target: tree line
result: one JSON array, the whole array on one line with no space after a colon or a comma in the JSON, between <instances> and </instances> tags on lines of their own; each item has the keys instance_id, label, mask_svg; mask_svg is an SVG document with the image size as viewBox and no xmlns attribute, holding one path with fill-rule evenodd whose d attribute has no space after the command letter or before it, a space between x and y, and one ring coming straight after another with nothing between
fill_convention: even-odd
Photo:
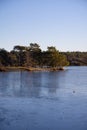
<instances>
[{"instance_id":1,"label":"tree line","mask_svg":"<svg viewBox=\"0 0 87 130\"><path fill-rule=\"evenodd\" d=\"M4 49L0 49L0 66L15 66L32 67L60 67L69 65L76 66L87 65L87 52L60 52L55 48L57 47L51 46L47 47L47 50L46 51L42 51L39 45L40 44L34 43L30 43L30 45L28 46L23 46L17 45L12 48L14 49L9 52L8 51Z\"/></svg>"},{"instance_id":2,"label":"tree line","mask_svg":"<svg viewBox=\"0 0 87 130\"><path fill-rule=\"evenodd\" d=\"M81 52L77 51L75 52L62 52L61 54L65 55L66 56L69 63L69 65L74 66L87 66L87 52Z\"/></svg>"},{"instance_id":3,"label":"tree line","mask_svg":"<svg viewBox=\"0 0 87 130\"><path fill-rule=\"evenodd\" d=\"M40 44L34 43L30 43L30 45L28 46L23 46L17 45L12 48L14 49L9 52L8 51L4 49L0 49L0 66L16 66L31 67L58 67L65 66L69 65L69 63L67 59L67 56L64 54L60 52L55 48L57 47L51 46L47 47L47 50L46 51L42 51L39 45Z\"/></svg>"}]
</instances>

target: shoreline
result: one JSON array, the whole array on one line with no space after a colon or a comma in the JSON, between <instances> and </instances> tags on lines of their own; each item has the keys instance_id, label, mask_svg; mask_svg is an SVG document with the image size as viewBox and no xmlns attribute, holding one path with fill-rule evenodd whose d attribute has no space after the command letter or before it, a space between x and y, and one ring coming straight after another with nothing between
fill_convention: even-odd
<instances>
[{"instance_id":1,"label":"shoreline","mask_svg":"<svg viewBox=\"0 0 87 130\"><path fill-rule=\"evenodd\" d=\"M45 68L37 67L39 68L31 67L23 67L17 66L19 67L0 67L0 72L4 72L15 71L63 71L64 69L64 67L55 67Z\"/></svg>"}]
</instances>

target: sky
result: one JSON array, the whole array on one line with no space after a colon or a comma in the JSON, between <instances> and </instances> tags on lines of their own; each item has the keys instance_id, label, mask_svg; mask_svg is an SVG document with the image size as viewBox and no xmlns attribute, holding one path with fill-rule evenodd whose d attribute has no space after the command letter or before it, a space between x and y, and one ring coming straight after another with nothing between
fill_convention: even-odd
<instances>
[{"instance_id":1,"label":"sky","mask_svg":"<svg viewBox=\"0 0 87 130\"><path fill-rule=\"evenodd\" d=\"M15 45L20 45L29 46L30 43L37 43L41 46L39 47L43 50L46 50L48 46L54 46L60 51L87 51L87 0L0 0L0 48L3 48L9 51L12 50Z\"/></svg>"}]
</instances>

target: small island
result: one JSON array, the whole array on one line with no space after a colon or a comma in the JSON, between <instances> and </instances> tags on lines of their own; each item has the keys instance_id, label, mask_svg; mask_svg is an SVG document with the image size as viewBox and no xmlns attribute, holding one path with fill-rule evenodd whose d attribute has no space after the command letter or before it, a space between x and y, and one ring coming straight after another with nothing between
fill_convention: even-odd
<instances>
[{"instance_id":1,"label":"small island","mask_svg":"<svg viewBox=\"0 0 87 130\"><path fill-rule=\"evenodd\" d=\"M69 61L68 63L67 58L64 54L62 54L56 49L57 48L53 46L47 47L47 50L46 51L42 51L39 45L40 44L34 43L30 43L30 45L28 46L22 46L18 45L14 46L13 50L12 50L9 52L4 49L0 49L0 71L13 71L18 70L35 71L54 71L63 70L63 67L69 65Z\"/></svg>"}]
</instances>

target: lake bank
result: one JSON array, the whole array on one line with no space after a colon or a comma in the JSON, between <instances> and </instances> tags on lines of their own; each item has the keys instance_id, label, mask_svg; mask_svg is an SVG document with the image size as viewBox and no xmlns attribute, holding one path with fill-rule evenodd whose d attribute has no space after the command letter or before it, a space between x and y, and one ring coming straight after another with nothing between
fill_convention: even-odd
<instances>
[{"instance_id":1,"label":"lake bank","mask_svg":"<svg viewBox=\"0 0 87 130\"><path fill-rule=\"evenodd\" d=\"M55 71L64 70L64 68L62 67L51 67L47 68L46 66L46 68L36 67L0 67L0 72L13 71L21 71L19 70L24 71Z\"/></svg>"}]
</instances>

